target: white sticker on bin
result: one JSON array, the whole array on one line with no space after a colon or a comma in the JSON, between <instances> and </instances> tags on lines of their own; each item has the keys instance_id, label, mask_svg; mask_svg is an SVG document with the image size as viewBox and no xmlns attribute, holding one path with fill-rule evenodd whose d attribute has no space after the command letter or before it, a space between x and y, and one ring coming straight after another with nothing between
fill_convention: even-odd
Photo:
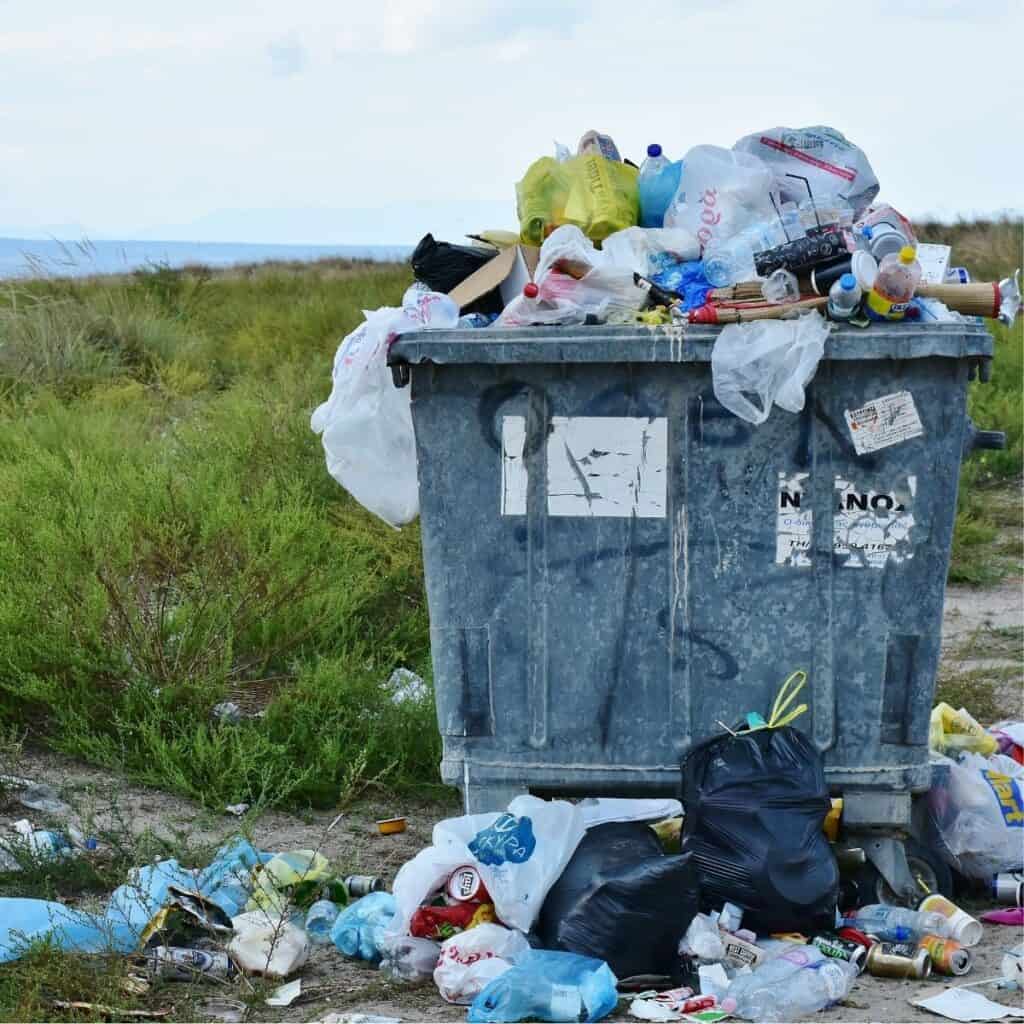
<instances>
[{"instance_id":1,"label":"white sticker on bin","mask_svg":"<svg viewBox=\"0 0 1024 1024\"><path fill-rule=\"evenodd\" d=\"M862 455L923 435L924 431L912 395L909 391L901 391L878 398L855 410L845 410L844 414L857 454Z\"/></svg>"},{"instance_id":2,"label":"white sticker on bin","mask_svg":"<svg viewBox=\"0 0 1024 1024\"><path fill-rule=\"evenodd\" d=\"M548 515L559 517L665 518L667 502L667 460L668 434L666 418L626 417L551 417L546 442L547 478L545 492ZM503 515L526 515L528 479L525 416L505 416L502 425L502 475L501 510Z\"/></svg>"}]
</instances>

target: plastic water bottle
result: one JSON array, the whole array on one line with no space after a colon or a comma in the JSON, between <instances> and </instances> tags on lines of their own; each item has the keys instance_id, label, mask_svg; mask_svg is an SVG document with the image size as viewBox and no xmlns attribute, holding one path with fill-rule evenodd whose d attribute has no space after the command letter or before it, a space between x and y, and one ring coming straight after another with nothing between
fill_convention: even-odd
<instances>
[{"instance_id":1,"label":"plastic water bottle","mask_svg":"<svg viewBox=\"0 0 1024 1024\"><path fill-rule=\"evenodd\" d=\"M861 302L862 292L856 277L851 273L844 273L839 279L834 282L829 292L827 311L830 318L837 321L849 320L855 313Z\"/></svg>"},{"instance_id":2,"label":"plastic water bottle","mask_svg":"<svg viewBox=\"0 0 1024 1024\"><path fill-rule=\"evenodd\" d=\"M721 243L715 243L704 253L704 273L710 284L716 288L725 287L743 281L752 280L757 277L754 261L754 249L745 233L741 234Z\"/></svg>"},{"instance_id":3,"label":"plastic water bottle","mask_svg":"<svg viewBox=\"0 0 1024 1024\"><path fill-rule=\"evenodd\" d=\"M876 320L902 320L922 276L922 268L916 257L915 248L905 245L898 253L890 253L881 260L874 285L865 299L865 310L869 318Z\"/></svg>"},{"instance_id":4,"label":"plastic water bottle","mask_svg":"<svg viewBox=\"0 0 1024 1024\"><path fill-rule=\"evenodd\" d=\"M310 907L306 917L305 928L311 942L318 945L326 944L331 941L331 929L340 912L339 907L330 900L322 899L313 903Z\"/></svg>"},{"instance_id":5,"label":"plastic water bottle","mask_svg":"<svg viewBox=\"0 0 1024 1024\"><path fill-rule=\"evenodd\" d=\"M932 911L916 911L901 907L875 904L864 906L843 919L843 924L887 942L918 942L925 935L937 935L943 938L951 937L949 920L940 913Z\"/></svg>"},{"instance_id":6,"label":"plastic water bottle","mask_svg":"<svg viewBox=\"0 0 1024 1024\"><path fill-rule=\"evenodd\" d=\"M724 1004L724 999L735 1000L735 1014L748 1020L772 1022L796 1020L822 1009L846 997L858 972L855 966L844 961L830 959L813 946L794 946L791 950L758 966L751 974L737 975L722 993L715 993Z\"/></svg>"},{"instance_id":7,"label":"plastic water bottle","mask_svg":"<svg viewBox=\"0 0 1024 1024\"><path fill-rule=\"evenodd\" d=\"M640 211L640 226L645 227L659 228L663 226L665 213L678 188L682 167L682 161L671 162L663 155L661 146L656 143L647 146L647 156L641 167L638 180Z\"/></svg>"}]
</instances>

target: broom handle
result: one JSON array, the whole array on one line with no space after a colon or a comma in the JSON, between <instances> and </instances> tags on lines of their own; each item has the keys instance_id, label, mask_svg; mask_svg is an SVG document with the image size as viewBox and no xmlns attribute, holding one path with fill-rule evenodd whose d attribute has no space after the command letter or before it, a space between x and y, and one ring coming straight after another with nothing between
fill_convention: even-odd
<instances>
[{"instance_id":1,"label":"broom handle","mask_svg":"<svg viewBox=\"0 0 1024 1024\"><path fill-rule=\"evenodd\" d=\"M963 284L932 284L920 285L916 291L916 295L938 299L950 309L963 314L994 318L998 315L1001 302L999 284L994 282Z\"/></svg>"}]
</instances>

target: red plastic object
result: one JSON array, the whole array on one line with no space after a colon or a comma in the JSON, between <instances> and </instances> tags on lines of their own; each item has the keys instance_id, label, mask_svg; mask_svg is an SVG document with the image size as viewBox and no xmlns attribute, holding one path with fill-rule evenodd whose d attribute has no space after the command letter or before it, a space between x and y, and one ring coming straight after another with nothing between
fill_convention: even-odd
<instances>
[{"instance_id":1,"label":"red plastic object","mask_svg":"<svg viewBox=\"0 0 1024 1024\"><path fill-rule=\"evenodd\" d=\"M838 930L837 934L846 939L856 942L864 947L869 948L874 944L868 936L856 929L851 927L845 927Z\"/></svg>"},{"instance_id":2,"label":"red plastic object","mask_svg":"<svg viewBox=\"0 0 1024 1024\"><path fill-rule=\"evenodd\" d=\"M539 293L539 288L534 282L528 282L523 289L523 295L528 298L532 299L537 297Z\"/></svg>"}]
</instances>

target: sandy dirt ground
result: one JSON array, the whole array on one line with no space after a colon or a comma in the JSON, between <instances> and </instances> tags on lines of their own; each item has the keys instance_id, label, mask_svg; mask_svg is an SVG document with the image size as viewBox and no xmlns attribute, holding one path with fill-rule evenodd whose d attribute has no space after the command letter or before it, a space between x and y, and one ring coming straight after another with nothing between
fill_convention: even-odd
<instances>
[{"instance_id":1,"label":"sandy dirt ground","mask_svg":"<svg viewBox=\"0 0 1024 1024\"><path fill-rule=\"evenodd\" d=\"M312 811L297 815L268 811L252 824L254 840L265 850L318 848L343 872L380 874L390 882L401 865L429 842L435 820L459 812L455 796L444 802L367 802L346 813L329 832L337 811ZM347 961L331 946L315 947L301 974L305 991L301 1001L286 1009L261 1008L248 1019L272 1021L318 1021L329 1013L379 1014L407 1021L465 1021L465 1009L444 1004L432 984L415 987L394 985L369 966ZM111 802L116 802L132 829L188 833L193 843L214 844L233 833L238 823L227 815L212 814L179 797L146 787L131 785L111 775L51 753L26 753L20 772L63 789L75 804L90 803L100 823L112 819ZM819 1021L934 1021L938 1018L912 1007L908 1000L932 986L997 977L1003 952L1022 938L1012 929L986 925L983 943L977 948L974 969L966 979L934 978L928 982L885 980L864 975L857 981L847 1002L810 1018ZM952 651L979 628L1018 627L1024 620L1024 601L1019 580L989 589L949 588L944 627L944 649ZM404 834L386 837L377 834L375 820L405 813L410 825ZM1005 714L1022 717L1020 685L1007 688ZM981 991L1008 1004L1021 1005L1021 993L1000 993L985 985ZM7 834L14 819L25 815L13 807L0 816L0 833ZM628 1001L622 1001L614 1020L628 1020ZM980 912L987 904L964 902L965 908Z\"/></svg>"}]
</instances>

